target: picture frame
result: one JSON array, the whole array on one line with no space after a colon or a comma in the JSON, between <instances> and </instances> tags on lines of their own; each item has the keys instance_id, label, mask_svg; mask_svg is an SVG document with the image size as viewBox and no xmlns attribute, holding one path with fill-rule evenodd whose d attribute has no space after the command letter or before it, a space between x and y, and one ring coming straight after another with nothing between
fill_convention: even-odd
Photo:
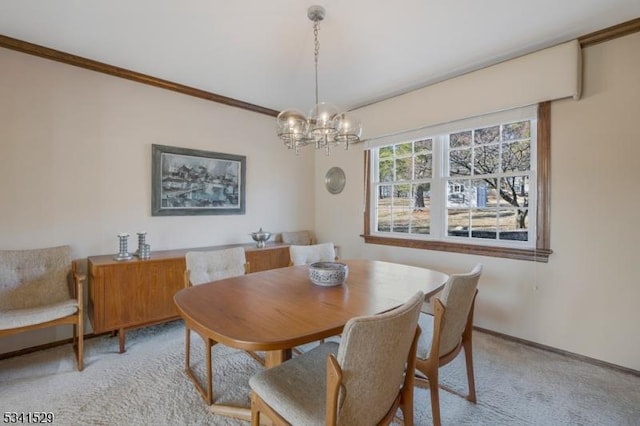
<instances>
[{"instance_id":1,"label":"picture frame","mask_svg":"<svg viewBox=\"0 0 640 426\"><path fill-rule=\"evenodd\" d=\"M217 215L245 215L246 187L246 156L152 144L152 216Z\"/></svg>"}]
</instances>

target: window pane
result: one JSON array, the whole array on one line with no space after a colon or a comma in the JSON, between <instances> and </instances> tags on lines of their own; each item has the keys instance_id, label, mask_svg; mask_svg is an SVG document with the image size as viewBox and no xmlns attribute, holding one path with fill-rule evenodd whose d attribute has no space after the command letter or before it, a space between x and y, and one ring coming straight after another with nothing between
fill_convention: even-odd
<instances>
[{"instance_id":1,"label":"window pane","mask_svg":"<svg viewBox=\"0 0 640 426\"><path fill-rule=\"evenodd\" d=\"M411 233L416 234L430 234L430 209L424 209L416 210L414 209L411 214Z\"/></svg>"},{"instance_id":2,"label":"window pane","mask_svg":"<svg viewBox=\"0 0 640 426\"><path fill-rule=\"evenodd\" d=\"M377 209L377 222L376 229L379 231L383 231L388 232L391 228L391 203L392 185L380 185L378 188L378 197L376 209Z\"/></svg>"},{"instance_id":3,"label":"window pane","mask_svg":"<svg viewBox=\"0 0 640 426\"><path fill-rule=\"evenodd\" d=\"M390 232L391 228L391 214L390 209L389 211L385 211L383 212L379 211L378 216L377 231L382 232Z\"/></svg>"},{"instance_id":4,"label":"window pane","mask_svg":"<svg viewBox=\"0 0 640 426\"><path fill-rule=\"evenodd\" d=\"M507 240L528 241L528 232L529 224L528 209L517 209L513 210L504 210L500 211L499 223L500 229L500 240Z\"/></svg>"},{"instance_id":5,"label":"window pane","mask_svg":"<svg viewBox=\"0 0 640 426\"><path fill-rule=\"evenodd\" d=\"M411 233L420 234L430 234L430 227L431 187L431 183L421 183L419 184L414 184L412 189L413 207L411 215Z\"/></svg>"},{"instance_id":6,"label":"window pane","mask_svg":"<svg viewBox=\"0 0 640 426\"><path fill-rule=\"evenodd\" d=\"M473 174L477 175L484 174L490 174L498 172L500 158L499 153L499 145L493 144L492 145L482 146L474 148L474 170Z\"/></svg>"},{"instance_id":7,"label":"window pane","mask_svg":"<svg viewBox=\"0 0 640 426\"><path fill-rule=\"evenodd\" d=\"M413 143L409 142L408 143L404 143L395 145L395 155L398 156L402 156L411 155L412 153L412 144Z\"/></svg>"},{"instance_id":8,"label":"window pane","mask_svg":"<svg viewBox=\"0 0 640 426\"><path fill-rule=\"evenodd\" d=\"M471 145L472 131L462 131L464 132L453 133L449 135L449 147L452 148L463 147L467 147Z\"/></svg>"},{"instance_id":9,"label":"window pane","mask_svg":"<svg viewBox=\"0 0 640 426\"><path fill-rule=\"evenodd\" d=\"M430 183L422 183L418 184L414 184L412 189L413 207L416 210L430 208L431 187Z\"/></svg>"},{"instance_id":10,"label":"window pane","mask_svg":"<svg viewBox=\"0 0 640 426\"><path fill-rule=\"evenodd\" d=\"M379 160L379 174L378 178L380 182L392 182L394 179L393 174L394 176L393 167L394 164L393 160Z\"/></svg>"},{"instance_id":11,"label":"window pane","mask_svg":"<svg viewBox=\"0 0 640 426\"><path fill-rule=\"evenodd\" d=\"M449 176L466 176L471 174L471 149L463 149L461 150L453 150L449 152Z\"/></svg>"},{"instance_id":12,"label":"window pane","mask_svg":"<svg viewBox=\"0 0 640 426\"><path fill-rule=\"evenodd\" d=\"M433 168L432 159L432 154L421 154L415 156L415 179L419 179L430 178L432 177L432 166Z\"/></svg>"},{"instance_id":13,"label":"window pane","mask_svg":"<svg viewBox=\"0 0 640 426\"><path fill-rule=\"evenodd\" d=\"M448 235L450 236L469 237L469 227L470 221L469 210L465 209L449 209L447 212L447 227Z\"/></svg>"},{"instance_id":14,"label":"window pane","mask_svg":"<svg viewBox=\"0 0 640 426\"><path fill-rule=\"evenodd\" d=\"M494 142L498 142L500 139L500 125L488 127L486 128L476 129L474 133L474 144L482 144Z\"/></svg>"},{"instance_id":15,"label":"window pane","mask_svg":"<svg viewBox=\"0 0 640 426\"><path fill-rule=\"evenodd\" d=\"M469 207L469 197L467 191L468 184L469 180L449 180L447 183L447 207L452 208Z\"/></svg>"},{"instance_id":16,"label":"window pane","mask_svg":"<svg viewBox=\"0 0 640 426\"><path fill-rule=\"evenodd\" d=\"M411 213L410 215L411 210L404 208L393 208L392 232L409 233L409 224Z\"/></svg>"},{"instance_id":17,"label":"window pane","mask_svg":"<svg viewBox=\"0 0 640 426\"><path fill-rule=\"evenodd\" d=\"M433 143L432 139L424 139L426 140L415 141L414 144L414 153L417 154L427 152L431 152L432 150L432 143Z\"/></svg>"},{"instance_id":18,"label":"window pane","mask_svg":"<svg viewBox=\"0 0 640 426\"><path fill-rule=\"evenodd\" d=\"M505 177L500 179L500 185L501 205L510 205L516 207L524 207L528 206L529 188L527 176L514 176L512 177Z\"/></svg>"},{"instance_id":19,"label":"window pane","mask_svg":"<svg viewBox=\"0 0 640 426\"><path fill-rule=\"evenodd\" d=\"M392 191L391 226L391 232L400 232L405 233L409 232L409 228L410 214L412 203L411 184L401 184L397 185L393 185Z\"/></svg>"},{"instance_id":20,"label":"window pane","mask_svg":"<svg viewBox=\"0 0 640 426\"><path fill-rule=\"evenodd\" d=\"M394 185L393 192L393 204L394 208L401 207L407 209L412 207L412 203L411 184L400 184L398 185Z\"/></svg>"},{"instance_id":21,"label":"window pane","mask_svg":"<svg viewBox=\"0 0 640 426\"><path fill-rule=\"evenodd\" d=\"M412 157L407 158L395 159L396 175L396 181L407 180L412 180Z\"/></svg>"},{"instance_id":22,"label":"window pane","mask_svg":"<svg viewBox=\"0 0 640 426\"><path fill-rule=\"evenodd\" d=\"M481 208L496 206L497 201L496 190L491 185L492 181L494 186L497 179L475 179L470 181L471 186L470 189L471 205Z\"/></svg>"},{"instance_id":23,"label":"window pane","mask_svg":"<svg viewBox=\"0 0 640 426\"><path fill-rule=\"evenodd\" d=\"M522 171L529 171L531 162L530 141L526 139L526 141L515 142L506 144L503 144L502 162L503 172Z\"/></svg>"},{"instance_id":24,"label":"window pane","mask_svg":"<svg viewBox=\"0 0 640 426\"><path fill-rule=\"evenodd\" d=\"M514 140L530 138L531 134L530 129L530 121L529 120L503 125L503 134L502 139L505 141L510 141Z\"/></svg>"},{"instance_id":25,"label":"window pane","mask_svg":"<svg viewBox=\"0 0 640 426\"><path fill-rule=\"evenodd\" d=\"M379 185L378 188L378 199L380 200L385 199L389 199L389 203L391 202L392 192L392 185Z\"/></svg>"},{"instance_id":26,"label":"window pane","mask_svg":"<svg viewBox=\"0 0 640 426\"><path fill-rule=\"evenodd\" d=\"M471 219L471 234L473 238L491 239L495 239L497 238L496 234L498 213L494 210L479 209L472 211Z\"/></svg>"},{"instance_id":27,"label":"window pane","mask_svg":"<svg viewBox=\"0 0 640 426\"><path fill-rule=\"evenodd\" d=\"M387 146L385 147L381 147L379 150L379 156L381 159L384 158L389 158L393 156L393 146Z\"/></svg>"}]
</instances>

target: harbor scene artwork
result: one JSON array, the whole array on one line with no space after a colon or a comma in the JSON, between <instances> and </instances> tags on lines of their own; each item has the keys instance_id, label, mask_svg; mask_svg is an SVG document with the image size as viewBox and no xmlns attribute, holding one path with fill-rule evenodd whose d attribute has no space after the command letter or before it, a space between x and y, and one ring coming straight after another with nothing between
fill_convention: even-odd
<instances>
[{"instance_id":1,"label":"harbor scene artwork","mask_svg":"<svg viewBox=\"0 0 640 426\"><path fill-rule=\"evenodd\" d=\"M245 171L246 157L242 156L183 148L158 145L152 145L152 212L153 216L183 215L244 214L245 208Z\"/></svg>"}]
</instances>

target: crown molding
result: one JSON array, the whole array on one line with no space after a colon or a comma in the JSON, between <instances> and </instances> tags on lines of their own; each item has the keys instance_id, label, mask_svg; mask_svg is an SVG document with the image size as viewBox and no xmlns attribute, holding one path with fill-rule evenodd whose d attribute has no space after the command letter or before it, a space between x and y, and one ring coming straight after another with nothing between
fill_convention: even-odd
<instances>
[{"instance_id":1,"label":"crown molding","mask_svg":"<svg viewBox=\"0 0 640 426\"><path fill-rule=\"evenodd\" d=\"M168 90L222 104L258 113L276 117L279 111L277 111L221 95L169 81L126 69L78 56L42 46L5 36L0 34L0 46L9 49L55 61L130 80L136 82Z\"/></svg>"},{"instance_id":2,"label":"crown molding","mask_svg":"<svg viewBox=\"0 0 640 426\"><path fill-rule=\"evenodd\" d=\"M635 19L613 26L588 34L578 38L581 48L583 48L607 41L611 40L631 34L640 31L640 18Z\"/></svg>"}]
</instances>

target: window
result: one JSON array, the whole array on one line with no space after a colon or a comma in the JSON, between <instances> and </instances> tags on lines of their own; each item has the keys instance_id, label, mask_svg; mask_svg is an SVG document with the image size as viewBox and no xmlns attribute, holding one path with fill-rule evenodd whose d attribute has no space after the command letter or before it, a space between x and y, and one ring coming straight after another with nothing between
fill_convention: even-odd
<instances>
[{"instance_id":1,"label":"window","mask_svg":"<svg viewBox=\"0 0 640 426\"><path fill-rule=\"evenodd\" d=\"M365 241L371 243L463 252L540 261L547 261L550 251L548 247L548 116L549 103L544 103L540 108L530 107L454 122L380 139L367 153L369 189L365 221Z\"/></svg>"}]
</instances>

